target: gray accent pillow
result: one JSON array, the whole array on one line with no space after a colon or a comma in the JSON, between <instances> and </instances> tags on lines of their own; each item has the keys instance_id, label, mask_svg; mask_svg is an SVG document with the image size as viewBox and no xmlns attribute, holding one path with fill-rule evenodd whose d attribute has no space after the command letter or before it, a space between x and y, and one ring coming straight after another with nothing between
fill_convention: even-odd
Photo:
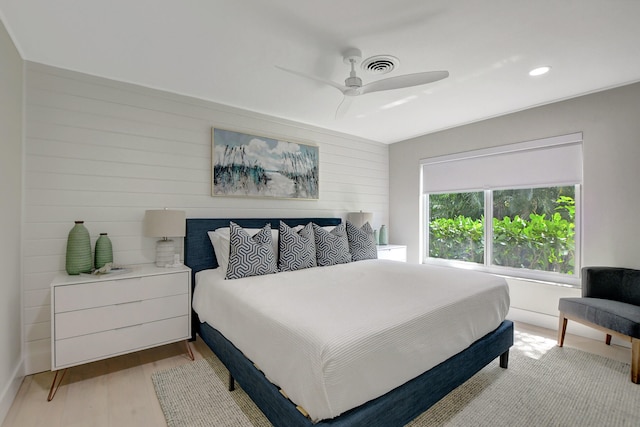
<instances>
[{"instance_id":1,"label":"gray accent pillow","mask_svg":"<svg viewBox=\"0 0 640 427\"><path fill-rule=\"evenodd\" d=\"M374 231L367 221L361 228L357 228L355 225L348 221L347 220L346 226L349 248L353 261L357 261L371 259L377 259L377 248L374 239Z\"/></svg>"},{"instance_id":2,"label":"gray accent pillow","mask_svg":"<svg viewBox=\"0 0 640 427\"><path fill-rule=\"evenodd\" d=\"M316 258L318 266L327 266L351 262L351 255L349 251L349 247L345 225L344 223L339 224L330 233L326 230L314 223L313 227L316 250Z\"/></svg>"},{"instance_id":3,"label":"gray accent pillow","mask_svg":"<svg viewBox=\"0 0 640 427\"><path fill-rule=\"evenodd\" d=\"M317 266L316 265L316 252L313 228L312 223L309 223L298 232L280 220L279 231L279 271L293 271Z\"/></svg>"},{"instance_id":4,"label":"gray accent pillow","mask_svg":"<svg viewBox=\"0 0 640 427\"><path fill-rule=\"evenodd\" d=\"M273 250L271 229L270 224L266 224L261 230L252 237L243 228L232 222L230 224L230 245L229 262L225 278L228 279L236 279L253 276L277 273L277 268L276 257Z\"/></svg>"}]
</instances>

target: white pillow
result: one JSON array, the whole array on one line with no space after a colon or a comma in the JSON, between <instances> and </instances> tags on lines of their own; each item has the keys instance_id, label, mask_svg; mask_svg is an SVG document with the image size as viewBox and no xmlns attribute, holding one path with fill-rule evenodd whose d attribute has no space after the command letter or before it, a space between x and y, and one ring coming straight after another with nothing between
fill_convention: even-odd
<instances>
[{"instance_id":1,"label":"white pillow","mask_svg":"<svg viewBox=\"0 0 640 427\"><path fill-rule=\"evenodd\" d=\"M229 262L230 246L230 227L222 227L213 231L209 231L208 234L214 250L219 267L222 269L222 273L226 276ZM273 229L271 230L274 253L277 260L278 248L278 229ZM262 229L260 228L243 229L252 237Z\"/></svg>"},{"instance_id":2,"label":"white pillow","mask_svg":"<svg viewBox=\"0 0 640 427\"><path fill-rule=\"evenodd\" d=\"M228 233L225 241L222 233L217 233L214 231L209 231L208 234L214 250L218 265L222 272L223 276L226 276L226 273L228 266L230 250L230 236Z\"/></svg>"}]
</instances>

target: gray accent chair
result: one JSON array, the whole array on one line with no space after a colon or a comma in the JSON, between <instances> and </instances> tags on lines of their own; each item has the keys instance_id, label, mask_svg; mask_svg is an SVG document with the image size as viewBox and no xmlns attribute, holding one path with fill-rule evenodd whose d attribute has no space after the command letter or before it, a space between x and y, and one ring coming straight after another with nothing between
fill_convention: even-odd
<instances>
[{"instance_id":1,"label":"gray accent chair","mask_svg":"<svg viewBox=\"0 0 640 427\"><path fill-rule=\"evenodd\" d=\"M640 270L612 267L583 267L582 272L582 298L559 298L559 317L558 346L563 346L567 323L569 319L602 331L606 334L606 345L610 344L612 335L631 342L632 349L631 366L631 382L638 384L640 380Z\"/></svg>"}]
</instances>

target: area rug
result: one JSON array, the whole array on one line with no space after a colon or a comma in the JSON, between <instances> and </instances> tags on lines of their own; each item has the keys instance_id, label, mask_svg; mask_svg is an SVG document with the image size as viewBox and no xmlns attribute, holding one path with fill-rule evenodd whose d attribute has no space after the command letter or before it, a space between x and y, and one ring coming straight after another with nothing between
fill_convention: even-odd
<instances>
[{"instance_id":1,"label":"area rug","mask_svg":"<svg viewBox=\"0 0 640 427\"><path fill-rule=\"evenodd\" d=\"M509 369L499 368L497 359L409 424L409 427L440 426L638 426L640 418L640 386L630 382L630 365L574 349L556 347L554 341L516 332L516 343L510 353ZM228 393L227 384L228 371L217 358L213 356L153 374L152 378L157 396L169 427L225 426L272 426L267 419L240 387L236 386L236 391Z\"/></svg>"}]
</instances>

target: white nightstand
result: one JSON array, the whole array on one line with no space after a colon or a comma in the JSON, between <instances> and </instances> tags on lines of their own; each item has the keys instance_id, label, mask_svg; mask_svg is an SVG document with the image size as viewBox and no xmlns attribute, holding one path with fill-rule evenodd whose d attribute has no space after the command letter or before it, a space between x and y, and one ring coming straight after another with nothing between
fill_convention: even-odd
<instances>
[{"instance_id":1,"label":"white nightstand","mask_svg":"<svg viewBox=\"0 0 640 427\"><path fill-rule=\"evenodd\" d=\"M125 272L106 274L101 276L85 275L70 276L65 273L56 276L51 285L51 335L52 371L57 371L47 400L52 399L62 379L55 386L59 370L86 363L174 342L191 339L191 270L185 266L173 268L160 268L152 264L127 267ZM187 349L192 360L193 356L187 342Z\"/></svg>"},{"instance_id":2,"label":"white nightstand","mask_svg":"<svg viewBox=\"0 0 640 427\"><path fill-rule=\"evenodd\" d=\"M406 262L406 246L402 245L377 245L377 251L378 259L386 259L399 261Z\"/></svg>"}]
</instances>

